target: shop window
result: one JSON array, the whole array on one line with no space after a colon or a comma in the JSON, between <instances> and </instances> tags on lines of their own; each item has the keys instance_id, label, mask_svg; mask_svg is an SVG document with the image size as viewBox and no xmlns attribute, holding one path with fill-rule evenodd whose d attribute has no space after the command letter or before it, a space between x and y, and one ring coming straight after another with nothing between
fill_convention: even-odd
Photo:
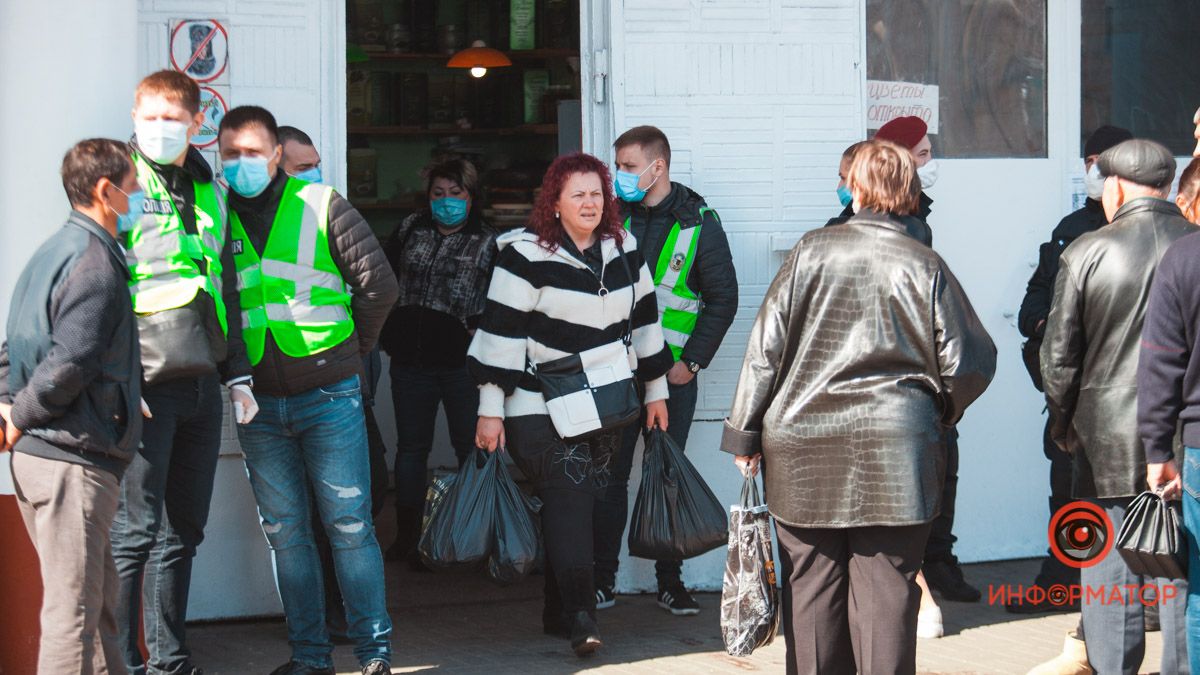
<instances>
[{"instance_id":1,"label":"shop window","mask_svg":"<svg viewBox=\"0 0 1200 675\"><path fill-rule=\"evenodd\" d=\"M423 168L434 162L454 158L466 158L476 165L483 193L482 214L489 225L500 229L524 225L546 168L558 154L581 148L579 0L347 0L347 46L348 196L382 238L392 231L404 216L425 204ZM450 67L450 58L472 47L486 47L512 64L485 68Z\"/></svg>"},{"instance_id":2,"label":"shop window","mask_svg":"<svg viewBox=\"0 0 1200 675\"><path fill-rule=\"evenodd\" d=\"M892 117L914 113L936 122L936 133L931 133L935 155L948 158L1041 157L1047 156L1046 85L1046 0L867 0L866 28L868 129L875 129Z\"/></svg>"},{"instance_id":3,"label":"shop window","mask_svg":"<svg viewBox=\"0 0 1200 675\"><path fill-rule=\"evenodd\" d=\"M1196 35L1200 20L1200 4L1192 0L1082 0L1082 108L1080 149L1089 132L1102 125L1110 124L1127 128L1137 137L1149 138L1163 143L1179 156L1189 156L1194 145L1192 117L1200 100L1200 42Z\"/></svg>"}]
</instances>

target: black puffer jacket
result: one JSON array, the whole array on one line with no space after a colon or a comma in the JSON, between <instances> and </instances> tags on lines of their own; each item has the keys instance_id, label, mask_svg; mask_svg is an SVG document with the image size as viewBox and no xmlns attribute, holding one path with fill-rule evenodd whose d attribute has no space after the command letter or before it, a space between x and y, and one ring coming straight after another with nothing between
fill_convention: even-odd
<instances>
[{"instance_id":1,"label":"black puffer jacket","mask_svg":"<svg viewBox=\"0 0 1200 675\"><path fill-rule=\"evenodd\" d=\"M1064 217L1054 229L1050 240L1040 245L1038 265L1031 276L1018 315L1018 327L1021 334L1028 338L1041 337L1044 331L1044 324L1039 330L1039 324L1047 319L1050 312L1055 282L1062 253L1073 241L1084 234L1097 230L1107 223L1101 203L1088 198L1083 207Z\"/></svg>"},{"instance_id":2,"label":"black puffer jacket","mask_svg":"<svg viewBox=\"0 0 1200 675\"><path fill-rule=\"evenodd\" d=\"M1142 330L1151 284L1159 261L1173 241L1196 231L1174 203L1162 199L1140 197L1120 207L1109 225L1080 237L1063 252L1040 355L1045 391L1052 419L1051 436L1056 445L1074 455L1074 496L1078 498L1107 498L1132 497L1145 489L1146 461L1137 427L1137 372Z\"/></svg>"},{"instance_id":3,"label":"black puffer jacket","mask_svg":"<svg viewBox=\"0 0 1200 675\"><path fill-rule=\"evenodd\" d=\"M662 202L652 207L639 203L621 202L621 218L629 220L631 230L649 270L653 274L670 231L677 220L684 227L702 226L696 257L687 279L688 287L701 298L702 307L694 329L681 355L682 359L707 367L716 353L736 314L738 303L738 283L727 238L715 211L709 210L701 217L700 209L707 206L703 198L686 186L673 182L671 192Z\"/></svg>"},{"instance_id":4,"label":"black puffer jacket","mask_svg":"<svg viewBox=\"0 0 1200 675\"><path fill-rule=\"evenodd\" d=\"M15 450L44 458L94 466L120 475L140 443L142 429L140 348L128 287L130 276L123 254L113 237L92 219L74 210L65 226L42 245L27 264L16 285L7 325L7 341L0 348L0 402L12 404L12 422L25 433Z\"/></svg>"},{"instance_id":5,"label":"black puffer jacket","mask_svg":"<svg viewBox=\"0 0 1200 675\"><path fill-rule=\"evenodd\" d=\"M331 256L352 293L351 312L356 331L339 345L308 357L293 358L280 351L272 339L267 339L263 359L254 367L255 391L277 396L291 396L362 373L362 357L371 352L398 293L397 282L377 239L366 220L340 194L334 193L329 208L328 240ZM266 190L256 197L248 199L230 192L230 209L236 212L253 246L260 252L264 249L288 176L280 170Z\"/></svg>"}]
</instances>

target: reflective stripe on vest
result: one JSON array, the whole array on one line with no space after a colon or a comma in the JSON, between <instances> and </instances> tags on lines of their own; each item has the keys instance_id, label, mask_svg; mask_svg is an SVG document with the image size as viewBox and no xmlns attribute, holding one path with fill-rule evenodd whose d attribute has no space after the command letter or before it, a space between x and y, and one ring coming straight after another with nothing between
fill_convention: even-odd
<instances>
[{"instance_id":1,"label":"reflective stripe on vest","mask_svg":"<svg viewBox=\"0 0 1200 675\"><path fill-rule=\"evenodd\" d=\"M147 202L146 209L126 238L126 260L131 272L130 289L135 312L145 314L183 307L193 300L197 292L203 291L213 299L221 328L227 332L226 310L222 296L221 257L227 230L225 197L216 182L204 183L193 181L195 200L194 208L197 234L187 232L173 199L153 167L136 152L133 156L139 185L145 192ZM201 273L200 262L204 263L205 272Z\"/></svg>"},{"instance_id":2,"label":"reflective stripe on vest","mask_svg":"<svg viewBox=\"0 0 1200 675\"><path fill-rule=\"evenodd\" d=\"M701 231L701 224L684 229L677 220L669 232L657 262L654 274L655 291L661 324L666 341L676 360L680 358L684 347L693 331L702 306L702 300L687 286L687 280L695 258ZM710 209L700 208L700 218ZM631 226L631 221L627 218L625 224L627 231Z\"/></svg>"},{"instance_id":3,"label":"reflective stripe on vest","mask_svg":"<svg viewBox=\"0 0 1200 675\"><path fill-rule=\"evenodd\" d=\"M242 309L243 336L251 364L256 366L263 357L268 332L283 354L297 358L310 356L340 344L351 335L354 329L350 311L352 297L332 258L328 242L328 212L333 189L290 177L285 185L261 259L248 237L236 212L230 215L232 236L239 242L234 247Z\"/></svg>"}]
</instances>

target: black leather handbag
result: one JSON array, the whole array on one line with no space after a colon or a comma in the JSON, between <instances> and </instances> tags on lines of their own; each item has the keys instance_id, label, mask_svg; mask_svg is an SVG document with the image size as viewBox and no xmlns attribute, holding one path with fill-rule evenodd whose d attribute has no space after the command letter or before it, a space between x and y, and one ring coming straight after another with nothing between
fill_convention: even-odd
<instances>
[{"instance_id":1,"label":"black leather handbag","mask_svg":"<svg viewBox=\"0 0 1200 675\"><path fill-rule=\"evenodd\" d=\"M1145 576L1172 579L1187 579L1187 561L1186 540L1181 525L1179 512L1156 492L1146 491L1134 498L1128 507L1115 544L1120 554L1132 572Z\"/></svg>"},{"instance_id":2,"label":"black leather handbag","mask_svg":"<svg viewBox=\"0 0 1200 675\"><path fill-rule=\"evenodd\" d=\"M632 347L633 311L636 305L635 280L623 250L618 243L618 253L629 279L632 298L626 329L619 341L531 366L544 396L552 423L560 437L569 441L577 441L602 431L619 428L635 422L640 415L641 401L637 389L633 369Z\"/></svg>"}]
</instances>

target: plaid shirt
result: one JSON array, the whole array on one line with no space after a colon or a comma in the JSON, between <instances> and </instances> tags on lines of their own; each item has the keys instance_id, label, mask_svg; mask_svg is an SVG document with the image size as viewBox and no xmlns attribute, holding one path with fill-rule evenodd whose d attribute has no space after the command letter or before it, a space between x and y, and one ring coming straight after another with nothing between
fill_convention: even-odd
<instances>
[{"instance_id":1,"label":"plaid shirt","mask_svg":"<svg viewBox=\"0 0 1200 675\"><path fill-rule=\"evenodd\" d=\"M473 328L484 308L492 269L497 255L496 233L480 221L471 222L453 233L444 235L438 231L427 209L408 216L393 233L386 246L388 257L399 283L400 291L396 307L418 306L444 313L456 318L468 329Z\"/></svg>"}]
</instances>

